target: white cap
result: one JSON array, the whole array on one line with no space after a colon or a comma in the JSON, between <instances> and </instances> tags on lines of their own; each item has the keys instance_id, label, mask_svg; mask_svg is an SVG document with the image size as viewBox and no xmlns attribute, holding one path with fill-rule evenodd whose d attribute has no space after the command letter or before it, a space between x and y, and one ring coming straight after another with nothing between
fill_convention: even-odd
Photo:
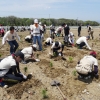
<instances>
[{"instance_id":1,"label":"white cap","mask_svg":"<svg viewBox=\"0 0 100 100\"><path fill-rule=\"evenodd\" d=\"M37 45L35 44L33 44L33 48L34 46L37 50Z\"/></svg>"},{"instance_id":2,"label":"white cap","mask_svg":"<svg viewBox=\"0 0 100 100\"><path fill-rule=\"evenodd\" d=\"M38 19L34 19L34 23L38 23Z\"/></svg>"}]
</instances>

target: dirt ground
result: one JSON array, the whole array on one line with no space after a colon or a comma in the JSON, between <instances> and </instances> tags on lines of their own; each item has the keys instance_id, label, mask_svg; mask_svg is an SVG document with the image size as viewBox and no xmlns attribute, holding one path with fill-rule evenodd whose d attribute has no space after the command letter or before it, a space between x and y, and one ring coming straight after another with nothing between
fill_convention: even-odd
<instances>
[{"instance_id":1,"label":"dirt ground","mask_svg":"<svg viewBox=\"0 0 100 100\"><path fill-rule=\"evenodd\" d=\"M57 80L59 81L61 85L59 87L64 94L67 99L68 100L100 100L100 78L98 79L92 79L85 81L87 80L78 80L77 78L77 74L75 70L75 67L78 61L85 55L89 54L90 51L86 49L78 49L75 47L65 47L64 50L64 59L61 57L56 57L50 58L48 54L50 49L49 45L48 47L43 46L43 51L38 51L34 54L37 58L37 54L40 61L41 62L30 62L26 64L20 64L20 68L23 73L27 75L30 73L32 73L33 77L30 79L24 82L19 83L9 87L10 88L5 89L0 87L0 100L45 100L63 100L63 98L56 86L52 86L49 84L53 81L51 80ZM97 57L99 65L100 65L100 39L99 40L100 29L96 28L94 28L94 40L89 40L88 42L91 48L97 52ZM21 41L19 44L19 49L30 46L31 44L24 41L24 37L30 33L27 31L23 32L18 32L19 36L21 37ZM6 42L6 45L1 49L0 50L0 54L1 58L5 57L5 56L9 55L9 46ZM77 29L73 28L71 28L71 31L74 33L75 37L75 42L78 37L77 36ZM83 30L82 28L81 35L83 36L87 36L88 33L86 28L84 28ZM60 40L59 41L63 42L63 38L61 37L56 37L55 41L56 40ZM45 35L45 39L49 36L49 32L48 29ZM24 68L27 68L27 71L25 72ZM100 74L100 66L99 67L99 76ZM3 38L0 38L0 43L2 39ZM42 98L45 96L47 98Z\"/></svg>"}]
</instances>

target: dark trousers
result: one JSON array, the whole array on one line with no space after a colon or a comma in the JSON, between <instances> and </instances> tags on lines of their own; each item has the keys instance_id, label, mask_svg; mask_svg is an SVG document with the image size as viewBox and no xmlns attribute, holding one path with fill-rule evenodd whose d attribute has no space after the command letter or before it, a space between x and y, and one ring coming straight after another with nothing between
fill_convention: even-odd
<instances>
[{"instance_id":1,"label":"dark trousers","mask_svg":"<svg viewBox=\"0 0 100 100\"><path fill-rule=\"evenodd\" d=\"M48 42L45 42L46 45L50 45L50 42L46 43Z\"/></svg>"},{"instance_id":2,"label":"dark trousers","mask_svg":"<svg viewBox=\"0 0 100 100\"><path fill-rule=\"evenodd\" d=\"M32 43L32 39L26 39L24 40L28 42L28 43Z\"/></svg>"},{"instance_id":3,"label":"dark trousers","mask_svg":"<svg viewBox=\"0 0 100 100\"><path fill-rule=\"evenodd\" d=\"M68 39L70 38L66 35L64 38L64 42L68 43L70 41Z\"/></svg>"},{"instance_id":4,"label":"dark trousers","mask_svg":"<svg viewBox=\"0 0 100 100\"><path fill-rule=\"evenodd\" d=\"M78 37L80 37L81 33L81 31L78 31Z\"/></svg>"},{"instance_id":5,"label":"dark trousers","mask_svg":"<svg viewBox=\"0 0 100 100\"><path fill-rule=\"evenodd\" d=\"M8 41L8 42L10 46L10 52L11 54L15 53L15 52L17 49L19 45L18 44L16 40L12 40L14 41Z\"/></svg>"},{"instance_id":6,"label":"dark trousers","mask_svg":"<svg viewBox=\"0 0 100 100\"><path fill-rule=\"evenodd\" d=\"M62 48L61 52L60 52L62 56L63 48L64 50L64 45L61 46L63 47L56 47L58 48L53 48L53 55L55 53L57 55L60 53L57 51L61 49L59 48Z\"/></svg>"},{"instance_id":7,"label":"dark trousers","mask_svg":"<svg viewBox=\"0 0 100 100\"><path fill-rule=\"evenodd\" d=\"M81 48L86 45L85 42L81 42L83 43L77 44L77 45L79 49L83 49Z\"/></svg>"},{"instance_id":8,"label":"dark trousers","mask_svg":"<svg viewBox=\"0 0 100 100\"><path fill-rule=\"evenodd\" d=\"M89 73L87 75L79 73L78 74L83 77L93 76L93 72Z\"/></svg>"},{"instance_id":9,"label":"dark trousers","mask_svg":"<svg viewBox=\"0 0 100 100\"><path fill-rule=\"evenodd\" d=\"M11 79L21 81L23 80L22 75L19 74L19 73L15 76L13 73L12 68L10 68L8 72L3 78L7 79Z\"/></svg>"}]
</instances>

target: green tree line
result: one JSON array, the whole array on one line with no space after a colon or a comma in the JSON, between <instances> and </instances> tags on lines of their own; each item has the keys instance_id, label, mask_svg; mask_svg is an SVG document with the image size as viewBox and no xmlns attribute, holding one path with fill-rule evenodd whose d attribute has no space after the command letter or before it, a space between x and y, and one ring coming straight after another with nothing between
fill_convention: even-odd
<instances>
[{"instance_id":1,"label":"green tree line","mask_svg":"<svg viewBox=\"0 0 100 100\"><path fill-rule=\"evenodd\" d=\"M38 19L40 21L44 24L46 24L48 26L52 24L56 26L61 25L63 23L68 24L70 26L78 26L79 24L83 24L81 25L85 26L89 24L92 26L99 26L100 24L100 23L99 23L95 21L85 21L79 20L75 19L77 20L71 19L67 19L63 18L57 19L52 18L48 19L44 18ZM28 26L33 23L34 19L35 18L20 18L13 16L10 16L6 17L0 17L0 24L4 25L2 26L7 26L8 25L9 26L13 25L14 26Z\"/></svg>"}]
</instances>

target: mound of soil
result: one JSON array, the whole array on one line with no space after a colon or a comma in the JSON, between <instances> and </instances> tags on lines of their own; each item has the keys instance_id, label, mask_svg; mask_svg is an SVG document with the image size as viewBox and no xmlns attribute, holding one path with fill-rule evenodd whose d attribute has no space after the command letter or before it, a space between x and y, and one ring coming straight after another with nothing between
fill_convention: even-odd
<instances>
[{"instance_id":1,"label":"mound of soil","mask_svg":"<svg viewBox=\"0 0 100 100\"><path fill-rule=\"evenodd\" d=\"M37 88L43 84L37 79L31 78L33 79L27 80L29 81L19 83L15 85L8 88L7 91L8 94L13 94L16 99L21 99L21 97L24 91L27 92L28 92L29 88L33 88L33 87Z\"/></svg>"},{"instance_id":2,"label":"mound of soil","mask_svg":"<svg viewBox=\"0 0 100 100\"><path fill-rule=\"evenodd\" d=\"M60 68L56 68L52 67L53 68L47 67L44 69L44 73L45 73L47 77L54 78L55 78L62 75L62 74L66 74L66 70Z\"/></svg>"}]
</instances>

